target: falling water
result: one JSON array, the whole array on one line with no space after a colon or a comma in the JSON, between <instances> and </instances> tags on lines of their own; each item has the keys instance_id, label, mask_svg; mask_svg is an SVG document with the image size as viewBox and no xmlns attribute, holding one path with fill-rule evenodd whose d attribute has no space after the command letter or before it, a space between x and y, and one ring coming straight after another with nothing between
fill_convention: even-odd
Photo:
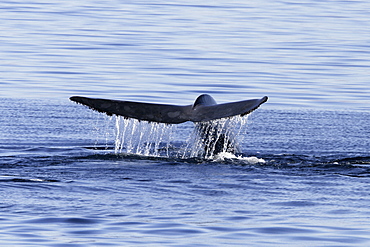
<instances>
[{"instance_id":1,"label":"falling water","mask_svg":"<svg viewBox=\"0 0 370 247\"><path fill-rule=\"evenodd\" d=\"M247 116L242 117L240 116L234 116L236 117L213 120L212 121L196 123L194 129L186 143L186 146L183 150L182 158L197 157L203 157L209 159L214 159L215 154L222 153L241 153L241 149L238 141L243 134L245 134L246 128Z\"/></svg>"},{"instance_id":2,"label":"falling water","mask_svg":"<svg viewBox=\"0 0 370 247\"><path fill-rule=\"evenodd\" d=\"M149 122L132 119L126 119L117 115L115 126L115 153L124 153L148 156L163 157L168 157L172 156L182 158L190 158L194 157L213 158L215 153L236 153L241 152L238 141L239 137L245 132L247 117L242 117L238 116L231 118L214 120L206 122L196 123L193 131L189 133L189 137L177 153L171 152L174 146L172 143L176 142L178 137L176 134L176 125L172 125L161 123Z\"/></svg>"},{"instance_id":3,"label":"falling water","mask_svg":"<svg viewBox=\"0 0 370 247\"><path fill-rule=\"evenodd\" d=\"M126 153L130 154L134 154L148 156L164 156L169 157L169 152L171 143L171 139L174 126L166 124L152 122L140 121L133 119L126 119L120 116L116 116L116 128L115 135L116 133L115 144L115 153L122 153L124 149ZM163 155L163 149L165 152Z\"/></svg>"}]
</instances>

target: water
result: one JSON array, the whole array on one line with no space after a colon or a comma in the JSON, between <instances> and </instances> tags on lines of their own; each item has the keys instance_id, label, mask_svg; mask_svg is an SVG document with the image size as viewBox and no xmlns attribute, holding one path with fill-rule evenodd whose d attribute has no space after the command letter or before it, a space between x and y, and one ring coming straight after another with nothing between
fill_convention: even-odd
<instances>
[{"instance_id":1,"label":"water","mask_svg":"<svg viewBox=\"0 0 370 247\"><path fill-rule=\"evenodd\" d=\"M74 94L90 96L170 103L189 104L201 93L210 93L219 101L241 100L247 98L270 96L270 107L309 107L327 109L354 109L369 110L369 91L368 82L370 37L368 33L370 4L365 1L302 1L298 3L286 1L265 1L250 3L239 1L207 1L200 4L196 2L162 1L158 2L144 1L129 3L122 1L34 2L8 1L2 3L0 60L1 66L1 97L48 97L64 99Z\"/></svg>"},{"instance_id":2,"label":"water","mask_svg":"<svg viewBox=\"0 0 370 247\"><path fill-rule=\"evenodd\" d=\"M296 245L297 241L303 245L330 246L366 245L370 242L369 233L369 198L368 188L370 172L368 112L268 110L261 108L250 116L246 128L248 133L241 142L243 156L233 157L223 156L212 159L161 157L115 153L115 118L90 111L85 107L67 102L52 103L48 100L1 99L1 166L0 189L1 203L0 240L6 246L99 246L146 245L185 246L194 245L213 246L250 244L255 246ZM190 124L178 125L171 151L177 151L184 146L193 129Z\"/></svg>"},{"instance_id":3,"label":"water","mask_svg":"<svg viewBox=\"0 0 370 247\"><path fill-rule=\"evenodd\" d=\"M193 129L192 133L186 133L186 129L184 130L182 125L179 126L160 123L141 121L134 119L126 119L121 116L116 116L115 133L115 142L114 147L116 155L122 153L157 157L176 158L200 158L213 159L216 153L230 153L234 154L241 153L239 138L244 136L246 128L245 128L247 117L236 116L226 119L219 119L206 122L191 124ZM189 136L184 144L177 147L175 146L181 138L187 135ZM108 149L108 144L105 148Z\"/></svg>"},{"instance_id":4,"label":"water","mask_svg":"<svg viewBox=\"0 0 370 247\"><path fill-rule=\"evenodd\" d=\"M369 110L369 44L370 4L365 1L303 1L299 3L286 1L259 1L251 4L244 1L169 2L81 1L77 2L5 1L1 3L0 46L0 242L2 246L266 246L368 246L370 242L369 205L370 147ZM106 116L70 102L67 98L74 95L164 103L191 104L200 93L209 93L220 103L269 96L269 101L251 115L241 127L238 139L242 153L235 156L228 154L205 158L174 155L185 151L193 137L194 124L186 123L175 126L142 124L138 133L131 128L138 124ZM124 142L137 143L137 139L151 145L146 149L128 149Z\"/></svg>"}]
</instances>

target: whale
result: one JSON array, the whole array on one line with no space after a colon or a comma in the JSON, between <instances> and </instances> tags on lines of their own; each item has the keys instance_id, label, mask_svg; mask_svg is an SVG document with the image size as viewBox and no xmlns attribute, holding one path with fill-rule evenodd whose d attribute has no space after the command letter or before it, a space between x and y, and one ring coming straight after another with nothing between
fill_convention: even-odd
<instances>
[{"instance_id":1,"label":"whale","mask_svg":"<svg viewBox=\"0 0 370 247\"><path fill-rule=\"evenodd\" d=\"M122 116L126 118L133 118L142 121L154 122L170 124L179 124L187 121L198 122L205 122L218 119L227 118L239 115L242 116L246 115L257 109L262 104L268 100L267 96L260 98L229 103L217 104L213 97L207 94L201 94L192 105L185 105L185 106L165 104L159 104L139 102L115 100L74 96L70 97L70 100L88 107L99 112L105 113L110 116L115 115Z\"/></svg>"},{"instance_id":2,"label":"whale","mask_svg":"<svg viewBox=\"0 0 370 247\"><path fill-rule=\"evenodd\" d=\"M162 104L117 100L85 97L79 96L74 96L70 97L71 101L84 105L96 111L104 113L110 116L113 115L121 116L125 118L131 118L142 121L170 124L178 124L190 121L195 123L197 132L199 133L199 137L203 140L205 154L216 154L222 152L238 153L240 150L232 132L228 129L227 125L221 124L216 120L231 118L235 116L244 116L249 114L258 108L269 99L267 96L257 99L252 99L227 103L217 104L214 98L207 94L202 94L196 98L193 104L187 105L180 105Z\"/></svg>"}]
</instances>

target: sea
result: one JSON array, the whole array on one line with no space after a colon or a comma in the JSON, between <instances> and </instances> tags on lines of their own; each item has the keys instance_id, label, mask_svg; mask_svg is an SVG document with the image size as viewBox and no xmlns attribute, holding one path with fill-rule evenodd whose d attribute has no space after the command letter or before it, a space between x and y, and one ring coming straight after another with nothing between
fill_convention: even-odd
<instances>
[{"instance_id":1,"label":"sea","mask_svg":"<svg viewBox=\"0 0 370 247\"><path fill-rule=\"evenodd\" d=\"M331 246L370 246L370 20L370 2L363 0L298 1L280 0L242 1L120 0L47 1L43 0L5 0L0 3L0 246L40 246L63 247L116 246ZM219 104L269 96L269 100L249 115L225 120L235 123L241 153L234 154L225 152L205 157L188 151L194 148L194 124L190 122L174 125L158 124L106 115L70 101L68 97L77 96L177 105L191 105L200 94L210 94Z\"/></svg>"}]
</instances>

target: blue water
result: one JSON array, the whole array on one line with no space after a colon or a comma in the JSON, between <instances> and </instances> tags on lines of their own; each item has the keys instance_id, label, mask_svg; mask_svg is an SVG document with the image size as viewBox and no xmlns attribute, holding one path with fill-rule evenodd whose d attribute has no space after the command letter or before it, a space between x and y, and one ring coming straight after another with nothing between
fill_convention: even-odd
<instances>
[{"instance_id":1,"label":"blue water","mask_svg":"<svg viewBox=\"0 0 370 247\"><path fill-rule=\"evenodd\" d=\"M2 1L0 10L0 246L368 246L370 242L370 142L369 138L370 100L369 74L370 64L370 3L363 1L265 1L252 2L240 1L170 2L126 1ZM116 118L97 113L67 100L72 95L175 104L191 104L200 93L209 93L220 103L270 96L269 101L249 116L239 140L243 153L239 156L223 156L210 159L181 157L173 154L180 153L188 143L194 127L192 123L184 123L169 129L166 154L156 157L115 151L117 137Z\"/></svg>"}]
</instances>

